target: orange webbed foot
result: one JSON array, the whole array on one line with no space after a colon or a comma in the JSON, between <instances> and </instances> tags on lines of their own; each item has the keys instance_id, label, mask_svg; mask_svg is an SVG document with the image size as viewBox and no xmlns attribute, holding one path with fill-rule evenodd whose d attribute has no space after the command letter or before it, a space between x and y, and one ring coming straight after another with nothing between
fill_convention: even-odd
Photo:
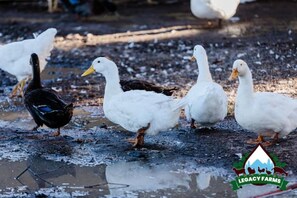
<instances>
[{"instance_id":1,"label":"orange webbed foot","mask_svg":"<svg viewBox=\"0 0 297 198\"><path fill-rule=\"evenodd\" d=\"M56 137L60 136L60 129L57 130L57 131L52 134L52 136Z\"/></svg>"}]
</instances>

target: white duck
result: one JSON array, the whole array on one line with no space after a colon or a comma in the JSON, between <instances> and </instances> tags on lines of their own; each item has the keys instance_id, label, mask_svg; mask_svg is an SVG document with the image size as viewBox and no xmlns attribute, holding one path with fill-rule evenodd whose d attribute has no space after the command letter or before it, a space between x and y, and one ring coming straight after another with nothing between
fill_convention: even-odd
<instances>
[{"instance_id":1,"label":"white duck","mask_svg":"<svg viewBox=\"0 0 297 198\"><path fill-rule=\"evenodd\" d=\"M28 39L21 41L15 42L0 46L0 68L5 71L15 76L19 82L15 87L12 92L12 96L16 95L19 89L22 92L27 79L32 75L32 68L30 62L31 54L35 53L39 56L40 60L40 71L42 72L45 67L47 63L46 58L50 56L50 52L53 48L55 35L56 35L57 31L55 28L50 28L40 34L33 39Z\"/></svg>"},{"instance_id":2,"label":"white duck","mask_svg":"<svg viewBox=\"0 0 297 198\"><path fill-rule=\"evenodd\" d=\"M192 14L197 17L199 18L210 19L219 19L219 26L221 26L221 21L223 20L227 20L233 16L235 15L238 6L240 2L240 0L191 0L190 5Z\"/></svg>"},{"instance_id":3,"label":"white duck","mask_svg":"<svg viewBox=\"0 0 297 198\"><path fill-rule=\"evenodd\" d=\"M124 92L121 87L119 82L120 80L117 66L114 62L104 57L98 57L92 62L92 66L82 74L83 77L96 71L102 74L106 80L103 109L106 117L113 122L120 125L128 131L137 132L137 137L129 141L136 146L140 146L144 144L144 134L156 134L160 131L175 127L178 123L181 107L177 107L177 101L169 97L162 94L140 90L133 90Z\"/></svg>"},{"instance_id":4,"label":"white duck","mask_svg":"<svg viewBox=\"0 0 297 198\"><path fill-rule=\"evenodd\" d=\"M258 133L258 137L255 141L249 140L248 143L263 143L267 146L275 142L279 138L287 135L294 130L297 126L297 101L289 97L280 94L268 92L259 92L255 93L253 89L253 84L252 75L247 63L242 60L236 60L233 65L233 70L229 80L235 80L238 76L239 80L239 86L238 88L235 106L235 118L238 123L245 129ZM263 136L272 136L274 142L265 142Z\"/></svg>"},{"instance_id":5,"label":"white duck","mask_svg":"<svg viewBox=\"0 0 297 198\"><path fill-rule=\"evenodd\" d=\"M188 121L191 121L191 127L195 129L195 120L199 125L206 126L210 126L218 122L223 120L227 114L227 110L228 100L226 94L221 86L213 81L209 69L208 60L206 52L204 48L200 45L196 45L194 48L194 51L192 59L197 61L199 72L197 83L192 87L184 98L179 103L185 105L185 113Z\"/></svg>"}]
</instances>

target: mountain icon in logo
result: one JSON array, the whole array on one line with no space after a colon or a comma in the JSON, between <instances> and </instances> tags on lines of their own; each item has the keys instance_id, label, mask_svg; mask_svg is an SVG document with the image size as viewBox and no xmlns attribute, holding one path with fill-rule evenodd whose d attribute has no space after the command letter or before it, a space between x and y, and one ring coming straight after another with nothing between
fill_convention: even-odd
<instances>
[{"instance_id":1,"label":"mountain icon in logo","mask_svg":"<svg viewBox=\"0 0 297 198\"><path fill-rule=\"evenodd\" d=\"M273 174L275 165L273 161L270 157L268 153L260 146L258 146L251 154L246 161L244 166L246 175L251 174Z\"/></svg>"},{"instance_id":2,"label":"mountain icon in logo","mask_svg":"<svg viewBox=\"0 0 297 198\"><path fill-rule=\"evenodd\" d=\"M231 182L234 191L236 190L244 185L248 184L261 185L271 184L279 186L281 190L285 190L288 183L282 176L287 176L288 174L283 168L286 164L280 162L276 156L268 153L261 144L257 144L259 145L249 154L244 155L239 162L235 163L233 169L237 176L235 180Z\"/></svg>"}]
</instances>

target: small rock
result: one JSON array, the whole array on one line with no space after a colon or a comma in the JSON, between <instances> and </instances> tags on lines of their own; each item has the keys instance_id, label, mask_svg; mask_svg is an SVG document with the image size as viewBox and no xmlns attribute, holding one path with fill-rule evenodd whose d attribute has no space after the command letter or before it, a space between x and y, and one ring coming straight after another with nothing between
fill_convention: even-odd
<instances>
[{"instance_id":1,"label":"small rock","mask_svg":"<svg viewBox=\"0 0 297 198\"><path fill-rule=\"evenodd\" d=\"M245 53L239 53L238 55L237 53L237 58L240 58L245 56L247 54Z\"/></svg>"},{"instance_id":2,"label":"small rock","mask_svg":"<svg viewBox=\"0 0 297 198\"><path fill-rule=\"evenodd\" d=\"M216 68L215 71L218 72L222 72L223 71L222 68Z\"/></svg>"}]
</instances>

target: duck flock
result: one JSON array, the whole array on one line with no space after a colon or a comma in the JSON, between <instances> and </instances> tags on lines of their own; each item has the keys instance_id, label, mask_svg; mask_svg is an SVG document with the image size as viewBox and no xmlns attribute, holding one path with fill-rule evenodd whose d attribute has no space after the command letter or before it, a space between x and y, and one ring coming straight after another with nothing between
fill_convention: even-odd
<instances>
[{"instance_id":1,"label":"duck flock","mask_svg":"<svg viewBox=\"0 0 297 198\"><path fill-rule=\"evenodd\" d=\"M127 140L135 147L144 145L144 134L155 135L162 131L177 127L183 109L187 120L192 128L201 127L211 127L215 124L224 120L227 115L228 98L222 86L214 82L210 73L207 54L202 45L195 45L192 60L197 62L199 74L196 83L183 98L178 99L171 96L174 89L167 89L142 81L121 81L116 63L105 57L98 57L92 63L89 69L81 75L86 76L96 72L101 73L105 78L106 82L103 106L105 116L114 123L118 124L128 131L137 133L136 138ZM10 98L20 94L24 99L24 104L36 123L34 130L44 125L58 130L52 135L56 136L60 135L60 128L69 123L73 115L74 104L65 102L56 91L42 86L40 74L44 69L54 45L55 36L58 31L54 28L50 28L33 38L0 46L0 68L17 77L18 83L13 89ZM252 74L247 63L239 59L234 61L229 80L239 79L239 83L235 105L234 115L237 122L244 129L257 133L259 137L255 140L248 140L247 143L268 146L273 144L297 128L297 100L280 94L269 92L254 92ZM252 1L253 0L230 0L226 1L216 0L191 0L191 11L196 17L210 19L226 20L234 15L239 4ZM270 141L263 140L265 136L271 137ZM24 88L27 81L29 81L28 87Z\"/></svg>"},{"instance_id":2,"label":"duck flock","mask_svg":"<svg viewBox=\"0 0 297 198\"><path fill-rule=\"evenodd\" d=\"M137 147L144 145L144 134L155 135L162 131L177 127L183 109L191 128L202 127L210 127L223 120L227 115L228 98L222 86L214 82L209 69L208 59L205 49L200 45L194 46L192 60L197 62L199 73L196 83L183 98L178 99L164 93L148 83L140 83L137 89L125 91L122 87L118 70L116 63L105 57L99 57L94 60L89 68L81 76L86 76L96 72L101 73L106 79L103 107L105 116L114 123L118 124L128 131L137 133L136 138L127 140ZM56 91L42 86L40 73L44 68L53 46L55 36L58 31L54 28L50 28L34 38L0 46L0 53L2 58L0 64L1 69L15 76L19 82L12 91L12 98L18 90L24 98L24 104L36 123L34 130L43 125L58 129L53 135L60 136L60 128L68 124L72 117L74 108L72 103L66 103ZM239 59L234 61L230 80L240 79L235 105L235 118L238 124L245 129L257 133L259 137L255 140L246 141L252 144L262 143L265 147L274 144L278 139L287 135L297 128L297 100L280 94L268 92L254 92L252 74L247 63ZM264 136L271 136L271 141L264 140ZM25 81L29 81L28 86L24 89Z\"/></svg>"}]
</instances>

